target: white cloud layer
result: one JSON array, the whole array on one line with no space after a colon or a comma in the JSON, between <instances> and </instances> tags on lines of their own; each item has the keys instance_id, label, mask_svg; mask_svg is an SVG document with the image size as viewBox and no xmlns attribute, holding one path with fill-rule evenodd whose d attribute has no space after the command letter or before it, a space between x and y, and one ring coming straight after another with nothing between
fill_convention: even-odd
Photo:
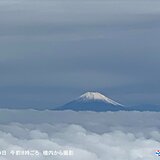
<instances>
[{"instance_id":1,"label":"white cloud layer","mask_svg":"<svg viewBox=\"0 0 160 160\"><path fill-rule=\"evenodd\" d=\"M28 150L36 149L40 151L45 150L49 150L70 149L74 151L74 156L70 156L69 158L61 157L45 157L41 155L37 157L23 157L25 156L18 157L8 156L0 157L0 160L38 160L68 159L71 160L145 160L143 159L152 160L158 159L155 154L155 150L160 149L160 134L159 130L160 126L160 118L159 113L149 112L118 112L114 113L110 112L105 113L83 112L75 112L69 111L63 112L47 111L21 110L0 110L0 150L6 149L7 150Z\"/></svg>"}]
</instances>

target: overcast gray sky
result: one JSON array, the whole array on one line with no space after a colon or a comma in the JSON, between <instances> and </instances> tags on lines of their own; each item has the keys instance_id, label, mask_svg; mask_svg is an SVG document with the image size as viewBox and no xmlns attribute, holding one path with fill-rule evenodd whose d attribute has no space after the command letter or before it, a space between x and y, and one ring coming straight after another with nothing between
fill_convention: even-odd
<instances>
[{"instance_id":1,"label":"overcast gray sky","mask_svg":"<svg viewBox=\"0 0 160 160\"><path fill-rule=\"evenodd\" d=\"M58 106L75 98L84 92L89 91L98 91L123 104L131 105L147 103L160 104L160 75L159 71L160 65L160 1L156 0L1 0L0 3L0 95L0 106L4 107L25 106Z\"/></svg>"}]
</instances>

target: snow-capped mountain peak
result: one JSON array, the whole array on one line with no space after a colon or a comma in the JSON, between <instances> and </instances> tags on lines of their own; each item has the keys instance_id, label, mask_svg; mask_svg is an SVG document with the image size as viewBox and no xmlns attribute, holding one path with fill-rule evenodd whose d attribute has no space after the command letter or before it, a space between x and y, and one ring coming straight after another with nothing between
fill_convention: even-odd
<instances>
[{"instance_id":1,"label":"snow-capped mountain peak","mask_svg":"<svg viewBox=\"0 0 160 160\"><path fill-rule=\"evenodd\" d=\"M114 101L100 93L96 92L88 92L82 95L77 99L80 101L92 101L90 100L97 101L102 101L106 103L113 104L111 105L115 105L124 106L122 105L121 104Z\"/></svg>"},{"instance_id":2,"label":"snow-capped mountain peak","mask_svg":"<svg viewBox=\"0 0 160 160\"><path fill-rule=\"evenodd\" d=\"M125 109L124 105L122 105L105 96L100 93L96 92L87 92L76 99L67 103L64 105L56 109L59 110L66 110L83 111L94 111L98 112L111 111L118 111L123 110Z\"/></svg>"}]
</instances>

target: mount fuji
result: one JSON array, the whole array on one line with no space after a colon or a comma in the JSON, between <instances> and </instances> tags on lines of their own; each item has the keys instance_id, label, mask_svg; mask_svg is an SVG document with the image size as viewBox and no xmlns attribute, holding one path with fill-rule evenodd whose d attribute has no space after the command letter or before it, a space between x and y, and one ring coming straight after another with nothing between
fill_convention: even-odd
<instances>
[{"instance_id":1,"label":"mount fuji","mask_svg":"<svg viewBox=\"0 0 160 160\"><path fill-rule=\"evenodd\" d=\"M76 99L60 107L56 108L56 110L66 110L83 111L94 111L99 112L110 111L114 111L125 110L125 109L124 105L120 104L121 103L116 102L109 98L105 96L100 93L96 92L87 92Z\"/></svg>"}]
</instances>

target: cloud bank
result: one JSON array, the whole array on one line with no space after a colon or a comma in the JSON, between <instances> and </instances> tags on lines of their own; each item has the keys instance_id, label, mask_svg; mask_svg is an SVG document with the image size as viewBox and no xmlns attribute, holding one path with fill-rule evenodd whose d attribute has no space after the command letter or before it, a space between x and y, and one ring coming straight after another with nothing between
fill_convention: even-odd
<instances>
[{"instance_id":1,"label":"cloud bank","mask_svg":"<svg viewBox=\"0 0 160 160\"><path fill-rule=\"evenodd\" d=\"M0 127L0 148L9 150L14 149L19 149L23 150L32 149L42 150L63 149L72 149L74 152L74 156L68 157L45 157L41 155L37 157L30 157L31 160L38 159L38 160L65 159L76 160L121 160L142 160L147 159L154 160L157 158L155 152L160 146L160 132L159 134L160 122L159 113L149 112L118 112L114 113L110 112L105 113L83 112L75 112L69 111L65 112L45 111L24 110L20 111L14 110L0 110L0 117L1 122ZM29 157L16 157L4 156L2 160L27 160Z\"/></svg>"}]
</instances>

